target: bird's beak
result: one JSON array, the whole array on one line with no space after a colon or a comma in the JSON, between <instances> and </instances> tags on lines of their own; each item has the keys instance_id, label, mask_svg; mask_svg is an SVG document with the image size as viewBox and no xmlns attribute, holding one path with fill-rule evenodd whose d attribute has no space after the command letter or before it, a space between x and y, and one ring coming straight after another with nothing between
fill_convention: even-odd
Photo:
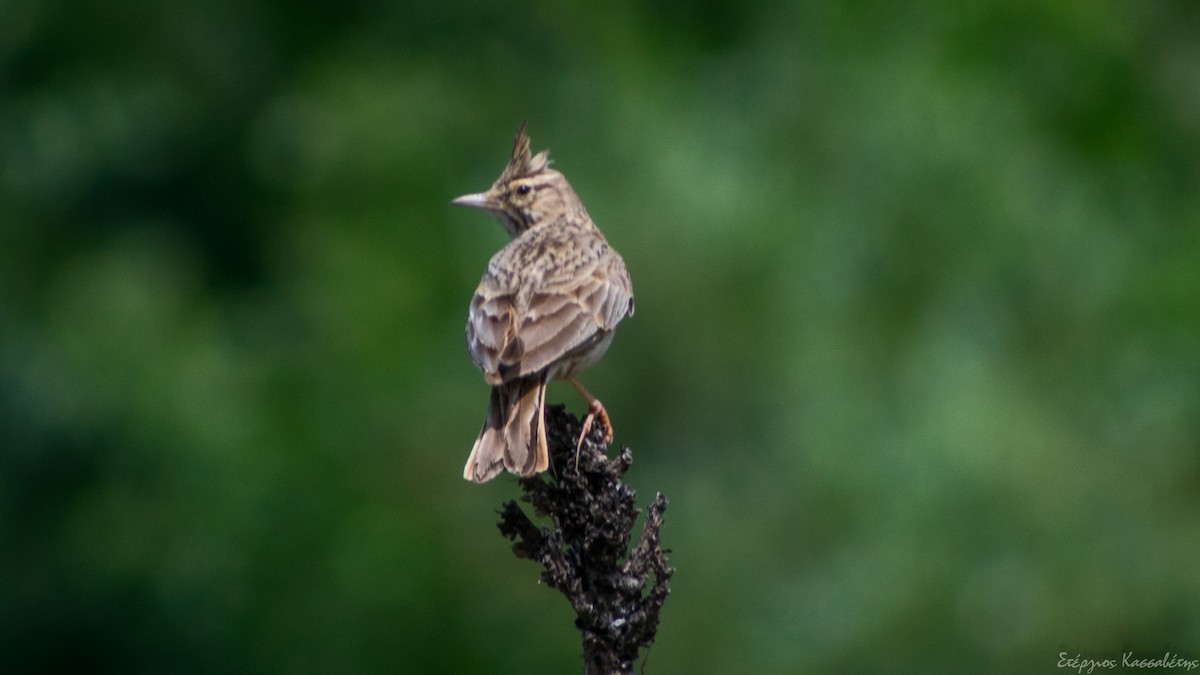
<instances>
[{"instance_id":1,"label":"bird's beak","mask_svg":"<svg viewBox=\"0 0 1200 675\"><path fill-rule=\"evenodd\" d=\"M489 209L493 208L495 204L489 192L477 193L464 195L450 201L452 205L465 206L485 209Z\"/></svg>"}]
</instances>

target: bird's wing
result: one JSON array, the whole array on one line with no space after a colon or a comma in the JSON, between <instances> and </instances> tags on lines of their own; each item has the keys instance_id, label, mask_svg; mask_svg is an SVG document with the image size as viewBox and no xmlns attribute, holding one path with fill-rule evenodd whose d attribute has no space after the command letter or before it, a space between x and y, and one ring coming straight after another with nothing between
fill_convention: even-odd
<instances>
[{"instance_id":1,"label":"bird's wing","mask_svg":"<svg viewBox=\"0 0 1200 675\"><path fill-rule=\"evenodd\" d=\"M612 330L633 308L631 284L623 261L614 253L610 256L602 256L591 265L551 280L525 278L517 289L512 289L491 273L485 274L471 303L466 333L469 352L490 383L495 384L540 371L564 355Z\"/></svg>"},{"instance_id":2,"label":"bird's wing","mask_svg":"<svg viewBox=\"0 0 1200 675\"><path fill-rule=\"evenodd\" d=\"M466 329L466 340L468 349L474 361L483 371L489 383L498 384L511 378L503 377L509 373L501 373L501 356L516 336L514 294L497 290L494 280L485 275L471 302Z\"/></svg>"}]
</instances>

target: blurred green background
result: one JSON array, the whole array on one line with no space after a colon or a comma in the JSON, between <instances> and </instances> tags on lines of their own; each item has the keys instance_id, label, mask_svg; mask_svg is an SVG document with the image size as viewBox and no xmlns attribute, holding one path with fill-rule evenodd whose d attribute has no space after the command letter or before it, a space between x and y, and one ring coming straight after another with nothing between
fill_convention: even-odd
<instances>
[{"instance_id":1,"label":"blurred green background","mask_svg":"<svg viewBox=\"0 0 1200 675\"><path fill-rule=\"evenodd\" d=\"M488 391L463 346L467 301L504 231L486 215L448 206L451 197L487 187L505 163L517 125L527 118L535 150L548 147L632 272L638 306L604 361L585 376L638 460L629 476L644 505L657 490L671 498L663 537L677 569L649 673L998 672L1055 671L1059 656L1200 655L1200 8L1194 2L752 3L723 0L594 3L156 2L6 0L0 7L0 658L3 672L217 673L578 672L580 648L570 609L496 533L496 508L519 491L510 477L475 487L460 472L484 414ZM582 413L580 397L559 383L549 396Z\"/></svg>"}]
</instances>

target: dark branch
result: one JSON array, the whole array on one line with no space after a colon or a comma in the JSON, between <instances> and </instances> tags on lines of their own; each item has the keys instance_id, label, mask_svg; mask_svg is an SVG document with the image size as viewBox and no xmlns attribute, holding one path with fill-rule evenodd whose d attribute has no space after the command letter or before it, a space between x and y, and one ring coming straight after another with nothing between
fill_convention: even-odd
<instances>
[{"instance_id":1,"label":"dark branch","mask_svg":"<svg viewBox=\"0 0 1200 675\"><path fill-rule=\"evenodd\" d=\"M503 505L499 527L501 534L514 541L513 550L518 556L538 561L545 567L541 581L565 594L577 614L576 625L582 635L586 674L632 673L639 649L653 644L662 606L670 592L669 580L674 571L669 565L658 538L668 500L659 493L649 505L647 519L636 547L625 557L638 513L635 491L620 481L632 462L632 452L625 447L617 458L609 460L600 425L596 424L575 455L580 423L560 405L545 407L551 469L547 474L518 480L525 494L521 500L530 503L536 516L550 518L550 526L538 527L514 500Z\"/></svg>"}]
</instances>

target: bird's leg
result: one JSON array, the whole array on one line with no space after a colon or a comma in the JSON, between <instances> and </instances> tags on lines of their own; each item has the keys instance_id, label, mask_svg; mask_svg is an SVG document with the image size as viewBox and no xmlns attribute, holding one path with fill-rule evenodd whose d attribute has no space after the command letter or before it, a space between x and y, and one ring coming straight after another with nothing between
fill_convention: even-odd
<instances>
[{"instance_id":1,"label":"bird's leg","mask_svg":"<svg viewBox=\"0 0 1200 675\"><path fill-rule=\"evenodd\" d=\"M578 458L583 440L590 430L594 420L598 418L605 428L605 444L611 443L613 439L613 433L610 419L602 403L588 391L572 375L565 379L572 384L588 403L589 407L589 412L585 419L577 442L576 455L576 469L578 465Z\"/></svg>"}]
</instances>

